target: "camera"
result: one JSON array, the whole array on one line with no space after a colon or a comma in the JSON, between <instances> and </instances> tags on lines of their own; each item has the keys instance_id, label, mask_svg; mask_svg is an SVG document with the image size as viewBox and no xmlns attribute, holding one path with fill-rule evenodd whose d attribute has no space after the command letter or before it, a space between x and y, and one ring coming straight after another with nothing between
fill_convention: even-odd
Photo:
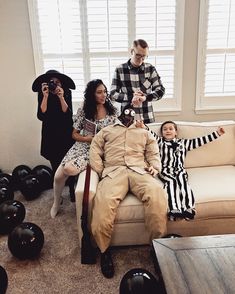
<instances>
[{"instance_id":1,"label":"camera","mask_svg":"<svg viewBox=\"0 0 235 294\"><path fill-rule=\"evenodd\" d=\"M56 88L57 86L57 84L52 80L51 79L48 83L48 87L49 91L53 92Z\"/></svg>"}]
</instances>

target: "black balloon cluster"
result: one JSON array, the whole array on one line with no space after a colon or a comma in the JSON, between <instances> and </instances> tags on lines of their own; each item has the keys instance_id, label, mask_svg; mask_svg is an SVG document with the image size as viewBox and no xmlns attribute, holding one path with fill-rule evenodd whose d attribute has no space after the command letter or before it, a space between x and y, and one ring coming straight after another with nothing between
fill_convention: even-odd
<instances>
[{"instance_id":1,"label":"black balloon cluster","mask_svg":"<svg viewBox=\"0 0 235 294\"><path fill-rule=\"evenodd\" d=\"M53 179L52 170L48 167L43 165L39 165L32 169L25 165L19 165L13 170L12 175L5 173L0 170L0 235L8 234L8 247L13 256L19 259L32 259L38 256L44 244L44 236L43 232L39 226L30 222L24 222L26 211L25 206L20 201L14 200L14 191L20 190L26 200L31 200L37 198L43 190L52 188ZM8 279L7 274L4 268L0 266L0 294L5 293L8 285Z\"/></svg>"},{"instance_id":2,"label":"black balloon cluster","mask_svg":"<svg viewBox=\"0 0 235 294\"><path fill-rule=\"evenodd\" d=\"M26 200L31 200L35 199L39 196L42 191L52 188L53 184L53 175L52 170L48 166L42 165L35 166L32 170L28 165L20 165L15 167L11 174L0 172L0 204L7 200L11 200L14 199L14 191L18 190L22 193Z\"/></svg>"},{"instance_id":3,"label":"black balloon cluster","mask_svg":"<svg viewBox=\"0 0 235 294\"><path fill-rule=\"evenodd\" d=\"M9 200L4 202L0 206L0 234L8 234L8 247L12 255L20 259L30 259L34 258L38 256L43 246L44 242L44 236L43 232L40 227L33 223L29 222L23 222L25 217L26 211L24 205L20 202L16 200Z\"/></svg>"},{"instance_id":4,"label":"black balloon cluster","mask_svg":"<svg viewBox=\"0 0 235 294\"><path fill-rule=\"evenodd\" d=\"M53 177L52 170L48 167L44 165L39 165L35 167L32 169L26 165L19 165L13 170L12 174L12 178L14 190L20 190L21 192L24 196L26 200L31 200L35 199L39 196L42 191L49 189L51 189L53 184Z\"/></svg>"},{"instance_id":5,"label":"black balloon cluster","mask_svg":"<svg viewBox=\"0 0 235 294\"><path fill-rule=\"evenodd\" d=\"M23 222L15 227L8 236L8 248L12 255L17 258L21 260L30 259L34 259L38 257L44 244L44 236L43 232L40 227L33 223L29 222ZM5 294L7 290L8 284L8 276L6 270L0 265L0 294Z\"/></svg>"},{"instance_id":6,"label":"black balloon cluster","mask_svg":"<svg viewBox=\"0 0 235 294\"><path fill-rule=\"evenodd\" d=\"M25 206L19 201L15 200L8 200L3 202L0 206L0 234L8 234L8 247L12 255L20 259L31 259L39 255L44 243L44 236L43 232L40 227L33 223L27 222L23 222L26 214Z\"/></svg>"}]
</instances>

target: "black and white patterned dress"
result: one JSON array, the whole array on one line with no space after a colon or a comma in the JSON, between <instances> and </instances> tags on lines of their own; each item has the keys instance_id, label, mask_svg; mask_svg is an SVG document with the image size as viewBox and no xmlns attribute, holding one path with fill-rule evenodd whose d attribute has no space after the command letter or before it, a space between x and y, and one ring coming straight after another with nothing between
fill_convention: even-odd
<instances>
[{"instance_id":1,"label":"black and white patterned dress","mask_svg":"<svg viewBox=\"0 0 235 294\"><path fill-rule=\"evenodd\" d=\"M89 155L90 143L84 142L75 142L74 144L67 153L63 159L61 163L63 167L67 162L68 162L72 161L74 165L78 170L78 174L79 173L86 169L87 164L89 161ZM75 117L73 127L79 132L83 130L85 118L85 114L83 110L84 109L79 108ZM107 116L103 119L94 121L97 125L97 132L103 128L104 127L114 123L116 120L117 116L115 115L105 115Z\"/></svg>"},{"instance_id":2,"label":"black and white patterned dress","mask_svg":"<svg viewBox=\"0 0 235 294\"><path fill-rule=\"evenodd\" d=\"M188 183L188 175L184 165L185 158L188 151L198 148L203 145L213 141L220 137L217 131L207 135L201 137L190 139L183 139L175 138L170 141L165 140L163 137L159 136L154 132L147 127L150 132L154 135L157 141L159 148L162 166L161 173L158 175L164 184L164 188L166 189L168 197L169 216L174 215L184 215L193 220L195 213L195 201L194 197L193 192Z\"/></svg>"}]
</instances>

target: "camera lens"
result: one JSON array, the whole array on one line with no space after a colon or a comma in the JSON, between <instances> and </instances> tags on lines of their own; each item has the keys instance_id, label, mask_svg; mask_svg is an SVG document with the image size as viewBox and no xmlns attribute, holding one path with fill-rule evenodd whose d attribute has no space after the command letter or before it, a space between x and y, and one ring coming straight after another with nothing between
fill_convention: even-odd
<instances>
[{"instance_id":1,"label":"camera lens","mask_svg":"<svg viewBox=\"0 0 235 294\"><path fill-rule=\"evenodd\" d=\"M48 85L49 91L54 91L56 89L57 85L57 83L56 85L52 79L51 81L49 81Z\"/></svg>"}]
</instances>

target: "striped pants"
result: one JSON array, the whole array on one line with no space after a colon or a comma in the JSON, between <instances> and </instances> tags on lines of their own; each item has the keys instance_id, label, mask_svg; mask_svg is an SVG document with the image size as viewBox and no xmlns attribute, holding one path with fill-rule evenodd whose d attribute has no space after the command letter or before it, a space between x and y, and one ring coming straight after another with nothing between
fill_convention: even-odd
<instances>
[{"instance_id":1,"label":"striped pants","mask_svg":"<svg viewBox=\"0 0 235 294\"><path fill-rule=\"evenodd\" d=\"M188 176L186 171L181 171L175 175L169 174L167 174L163 172L159 176L159 177L162 181L164 183L164 187L166 190L168 197L168 207L169 211L178 211L182 212L186 210L193 209L195 208L195 201L193 193L188 183Z\"/></svg>"}]
</instances>

